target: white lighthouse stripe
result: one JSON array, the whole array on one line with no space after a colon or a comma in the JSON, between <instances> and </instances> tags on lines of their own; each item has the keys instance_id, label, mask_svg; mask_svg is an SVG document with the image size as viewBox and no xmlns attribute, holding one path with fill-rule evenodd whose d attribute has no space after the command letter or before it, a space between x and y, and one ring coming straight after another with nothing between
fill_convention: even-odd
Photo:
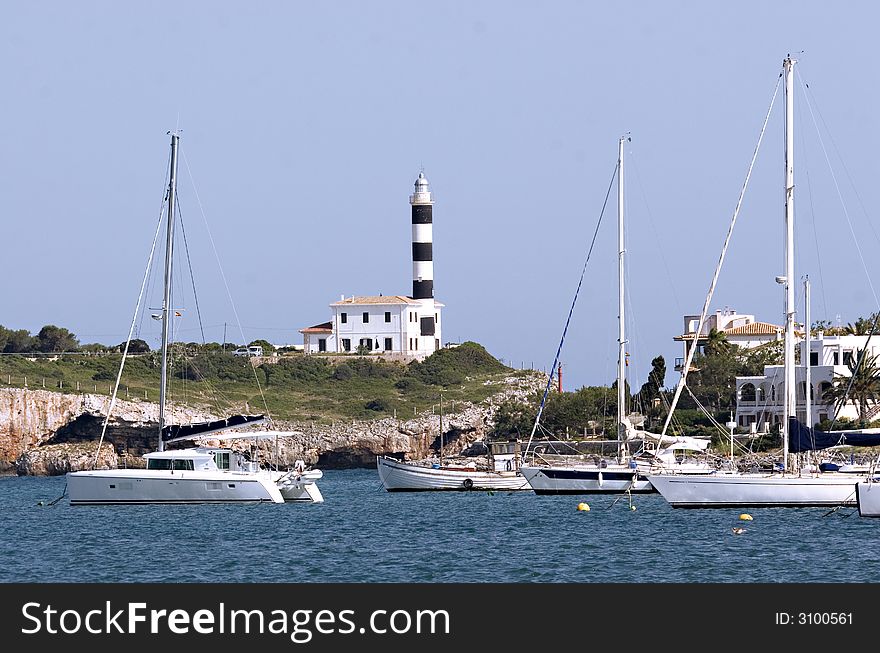
<instances>
[{"instance_id":1,"label":"white lighthouse stripe","mask_svg":"<svg viewBox=\"0 0 880 653\"><path fill-rule=\"evenodd\" d=\"M413 261L413 280L423 280L421 281L433 280L433 261Z\"/></svg>"},{"instance_id":2,"label":"white lighthouse stripe","mask_svg":"<svg viewBox=\"0 0 880 653\"><path fill-rule=\"evenodd\" d=\"M412 224L412 242L428 243L432 242L432 224Z\"/></svg>"}]
</instances>

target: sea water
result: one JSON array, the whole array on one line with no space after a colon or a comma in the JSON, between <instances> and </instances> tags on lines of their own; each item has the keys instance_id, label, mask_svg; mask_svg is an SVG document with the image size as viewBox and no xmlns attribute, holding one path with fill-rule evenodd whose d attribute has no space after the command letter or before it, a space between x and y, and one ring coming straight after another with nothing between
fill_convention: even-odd
<instances>
[{"instance_id":1,"label":"sea water","mask_svg":"<svg viewBox=\"0 0 880 653\"><path fill-rule=\"evenodd\" d=\"M880 520L861 518L853 507L831 511L821 508L674 510L657 494L626 496L538 496L529 491L388 493L383 489L375 470L326 470L319 484L326 501L322 504L283 504L163 506L70 506L66 497L48 506L65 491L65 477L0 477L0 582L307 582L416 582L420 583L477 582L755 583L880 582L880 562L875 552ZM753 521L739 521L741 512L752 514ZM577 511L579 502L589 503L590 511Z\"/></svg>"}]
</instances>

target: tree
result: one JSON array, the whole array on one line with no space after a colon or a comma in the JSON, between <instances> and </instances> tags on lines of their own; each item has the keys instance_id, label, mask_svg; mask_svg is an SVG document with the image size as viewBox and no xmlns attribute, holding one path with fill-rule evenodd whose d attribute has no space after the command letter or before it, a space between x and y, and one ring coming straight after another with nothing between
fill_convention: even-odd
<instances>
[{"instance_id":1,"label":"tree","mask_svg":"<svg viewBox=\"0 0 880 653\"><path fill-rule=\"evenodd\" d=\"M151 350L147 342L141 339L132 339L129 344L129 353L149 353ZM125 352L125 342L119 344L117 348L121 352Z\"/></svg>"},{"instance_id":2,"label":"tree","mask_svg":"<svg viewBox=\"0 0 880 653\"><path fill-rule=\"evenodd\" d=\"M860 317L853 323L847 323L846 327L844 327L844 334L849 335L867 335L871 333L876 319L876 314L873 314L867 318Z\"/></svg>"},{"instance_id":3,"label":"tree","mask_svg":"<svg viewBox=\"0 0 880 653\"><path fill-rule=\"evenodd\" d=\"M704 352L706 356L721 355L729 354L735 346L727 340L726 336L723 331L712 328L708 335L706 344L704 346Z\"/></svg>"},{"instance_id":4,"label":"tree","mask_svg":"<svg viewBox=\"0 0 880 653\"><path fill-rule=\"evenodd\" d=\"M11 330L6 332L6 343L3 351L7 353L15 353L30 352L35 350L35 340L28 330L22 329L20 330Z\"/></svg>"},{"instance_id":5,"label":"tree","mask_svg":"<svg viewBox=\"0 0 880 653\"><path fill-rule=\"evenodd\" d=\"M822 397L826 402L835 404L835 412L839 413L846 403L852 401L858 408L859 418L862 423L868 422L870 409L880 403L880 366L877 355L868 354L864 349L859 349L855 357L847 361L847 365L850 375L835 373L832 385L824 392Z\"/></svg>"},{"instance_id":6,"label":"tree","mask_svg":"<svg viewBox=\"0 0 880 653\"><path fill-rule=\"evenodd\" d=\"M74 351L79 348L79 343L75 335L65 328L52 325L46 325L40 331L36 337L36 346L39 351L44 352L57 352Z\"/></svg>"},{"instance_id":7,"label":"tree","mask_svg":"<svg viewBox=\"0 0 880 653\"><path fill-rule=\"evenodd\" d=\"M534 423L537 410L537 402L531 401L527 403L509 399L500 404L494 415L494 424L490 434L490 438L503 440L514 438L522 440L528 438L531 433Z\"/></svg>"}]
</instances>

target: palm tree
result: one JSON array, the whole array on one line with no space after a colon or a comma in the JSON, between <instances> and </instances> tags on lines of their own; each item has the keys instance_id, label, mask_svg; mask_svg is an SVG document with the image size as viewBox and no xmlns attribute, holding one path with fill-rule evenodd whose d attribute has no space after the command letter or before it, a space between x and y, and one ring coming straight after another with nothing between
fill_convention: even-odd
<instances>
[{"instance_id":1,"label":"palm tree","mask_svg":"<svg viewBox=\"0 0 880 653\"><path fill-rule=\"evenodd\" d=\"M847 323L847 325L844 329L844 334L849 335L868 335L872 332L874 324L876 320L876 313L866 318L860 317L853 323Z\"/></svg>"},{"instance_id":2,"label":"palm tree","mask_svg":"<svg viewBox=\"0 0 880 653\"><path fill-rule=\"evenodd\" d=\"M710 356L730 353L735 345L734 345L727 340L725 333L714 328L709 331L704 349L705 355Z\"/></svg>"},{"instance_id":3,"label":"palm tree","mask_svg":"<svg viewBox=\"0 0 880 653\"><path fill-rule=\"evenodd\" d=\"M850 375L835 373L832 385L824 392L822 397L825 402L835 404L835 413L839 413L847 402L853 402L858 408L860 422L867 422L870 409L880 403L880 364L878 364L878 355L867 354L866 350L860 349L854 359L847 360L847 365Z\"/></svg>"}]
</instances>

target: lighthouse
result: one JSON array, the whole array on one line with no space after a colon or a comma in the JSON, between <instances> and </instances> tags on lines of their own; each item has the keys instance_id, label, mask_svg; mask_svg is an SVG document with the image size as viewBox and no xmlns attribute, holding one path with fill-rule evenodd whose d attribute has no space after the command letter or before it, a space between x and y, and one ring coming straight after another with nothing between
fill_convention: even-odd
<instances>
[{"instance_id":1,"label":"lighthouse","mask_svg":"<svg viewBox=\"0 0 880 653\"><path fill-rule=\"evenodd\" d=\"M434 202L424 173L420 172L414 184L414 193L410 195L412 238L412 295L341 295L339 300L330 304L332 313L330 321L302 329L304 352L308 354L371 354L399 360L422 360L441 348L441 312L444 304L435 300L433 284L433 229L432 210Z\"/></svg>"},{"instance_id":2,"label":"lighthouse","mask_svg":"<svg viewBox=\"0 0 880 653\"><path fill-rule=\"evenodd\" d=\"M412 298L418 300L433 300L434 295L433 291L432 208L434 204L427 179L421 171L414 185L414 193L410 197L412 217L412 253L413 271Z\"/></svg>"}]
</instances>

